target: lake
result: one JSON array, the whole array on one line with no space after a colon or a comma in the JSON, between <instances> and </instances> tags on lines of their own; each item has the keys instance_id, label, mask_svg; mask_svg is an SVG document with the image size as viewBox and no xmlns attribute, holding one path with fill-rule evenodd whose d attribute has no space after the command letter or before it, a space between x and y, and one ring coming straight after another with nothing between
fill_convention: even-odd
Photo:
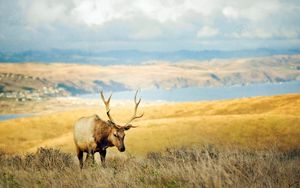
<instances>
[{"instance_id":1,"label":"lake","mask_svg":"<svg viewBox=\"0 0 300 188\"><path fill-rule=\"evenodd\" d=\"M11 119L20 118L24 117L31 116L30 114L3 114L5 115L0 115L0 121L8 120Z\"/></svg>"},{"instance_id":2,"label":"lake","mask_svg":"<svg viewBox=\"0 0 300 188\"><path fill-rule=\"evenodd\" d=\"M243 86L217 87L195 87L183 88L168 90L158 89L146 90L142 90L139 95L141 96L143 101L156 101L179 102L193 101L208 100L216 100L225 99L240 98L258 96L266 96L283 94L294 93L300 93L300 81L294 81L290 82L277 83L259 84L255 84ZM126 91L122 92L117 92L113 93L113 100L132 100L134 95L134 91ZM31 114L6 114L4 115L0 115L0 121L17 118L25 117ZM99 93L82 95L81 94L80 98L87 99L99 99ZM108 95L108 93L105 94Z\"/></svg>"},{"instance_id":3,"label":"lake","mask_svg":"<svg viewBox=\"0 0 300 188\"><path fill-rule=\"evenodd\" d=\"M293 81L289 82L276 83L258 84L254 84L242 86L211 87L197 87L181 88L169 90L157 89L145 90L147 89L141 91L140 95L144 101L159 101L182 102L190 101L209 100L216 100L225 99L240 98L258 96L266 96L283 94L294 93L300 93L300 81ZM113 99L118 100L132 100L134 95L134 91L126 91L122 92L113 92ZM91 99L99 99L99 94L91 94L81 95L80 98ZM108 95L108 93L105 94Z\"/></svg>"}]
</instances>

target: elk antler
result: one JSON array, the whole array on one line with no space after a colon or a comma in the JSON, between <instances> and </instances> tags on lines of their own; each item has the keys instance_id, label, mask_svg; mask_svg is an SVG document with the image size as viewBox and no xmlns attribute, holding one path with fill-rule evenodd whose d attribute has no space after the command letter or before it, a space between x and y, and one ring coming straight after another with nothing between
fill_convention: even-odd
<instances>
[{"instance_id":1,"label":"elk antler","mask_svg":"<svg viewBox=\"0 0 300 188\"><path fill-rule=\"evenodd\" d=\"M111 94L106 102L103 92L103 90L100 91L101 97L105 105L106 109L106 113L110 121L114 123L114 122L111 116L110 115L110 107L109 106L110 100L112 96L112 94Z\"/></svg>"},{"instance_id":2,"label":"elk antler","mask_svg":"<svg viewBox=\"0 0 300 188\"><path fill-rule=\"evenodd\" d=\"M135 106L134 113L132 117L125 125L126 126L128 126L130 122L134 120L134 119L141 118L144 114L143 112L142 114L138 116L136 115L137 113L137 109L141 101L141 97L137 102L136 96L137 98L137 94L139 90L137 90L135 94L134 101L135 102Z\"/></svg>"}]
</instances>

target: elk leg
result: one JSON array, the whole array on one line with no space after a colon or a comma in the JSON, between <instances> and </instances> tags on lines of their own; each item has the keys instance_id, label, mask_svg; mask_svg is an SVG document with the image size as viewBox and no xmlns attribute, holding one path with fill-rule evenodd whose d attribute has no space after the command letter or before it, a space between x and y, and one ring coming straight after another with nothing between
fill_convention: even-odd
<instances>
[{"instance_id":1,"label":"elk leg","mask_svg":"<svg viewBox=\"0 0 300 188\"><path fill-rule=\"evenodd\" d=\"M94 152L95 151L91 151L87 152L87 154L85 162L88 163L89 163L90 159L93 165L94 163L95 165Z\"/></svg>"},{"instance_id":2,"label":"elk leg","mask_svg":"<svg viewBox=\"0 0 300 188\"><path fill-rule=\"evenodd\" d=\"M106 167L105 163L106 151L107 150L101 150L100 153L102 166L105 167Z\"/></svg>"},{"instance_id":3,"label":"elk leg","mask_svg":"<svg viewBox=\"0 0 300 188\"><path fill-rule=\"evenodd\" d=\"M83 151L82 151L77 148L77 156L79 160L81 170L83 167Z\"/></svg>"},{"instance_id":4,"label":"elk leg","mask_svg":"<svg viewBox=\"0 0 300 188\"><path fill-rule=\"evenodd\" d=\"M92 164L95 164L94 152L91 153Z\"/></svg>"},{"instance_id":5,"label":"elk leg","mask_svg":"<svg viewBox=\"0 0 300 188\"><path fill-rule=\"evenodd\" d=\"M87 163L88 162L90 157L90 153L87 152L86 159L85 158L85 163Z\"/></svg>"}]
</instances>

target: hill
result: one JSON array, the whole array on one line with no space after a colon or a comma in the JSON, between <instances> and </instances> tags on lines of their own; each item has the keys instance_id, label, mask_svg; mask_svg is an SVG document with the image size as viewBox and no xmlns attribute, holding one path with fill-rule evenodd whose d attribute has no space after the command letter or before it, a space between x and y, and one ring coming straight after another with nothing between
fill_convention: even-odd
<instances>
[{"instance_id":1,"label":"hill","mask_svg":"<svg viewBox=\"0 0 300 188\"><path fill-rule=\"evenodd\" d=\"M139 65L113 65L109 66L91 65L75 64L55 63L51 64L35 63L24 63L20 64L8 63L0 63L0 86L1 92L6 92L13 91L24 92L29 90L33 91L43 90L43 86L48 90L55 90L62 95L66 93L74 95L78 94L95 92L100 88L113 91L124 91L139 88L159 88L166 89L190 87L208 87L221 86L244 85L259 83L269 83L284 82L296 80L300 80L300 55L280 55L276 56L255 58L233 59L217 59L206 61L185 60L180 62L156 61L149 61ZM25 87L18 83L25 83ZM28 77L33 78L37 79L28 79ZM18 78L17 82L14 80Z\"/></svg>"},{"instance_id":2,"label":"hill","mask_svg":"<svg viewBox=\"0 0 300 188\"><path fill-rule=\"evenodd\" d=\"M145 116L134 124L140 127L128 131L125 141L127 148L127 153L143 155L151 151L161 151L169 147L196 146L207 144L212 144L217 147L234 146L259 150L274 147L283 150L292 150L300 147L300 94L285 95L268 97L259 97L240 99L206 102L182 103L142 106L141 110L145 112ZM6 152L19 153L34 151L39 147L45 146L50 147L59 148L65 151L74 152L74 147L72 135L72 128L75 121L80 117L95 114L99 114L101 118L106 119L104 108L89 108L75 109L62 112L50 113L34 117L28 117L5 121L0 122L0 149ZM130 117L132 110L131 106L126 105L113 108L111 112L117 120L117 122L124 122Z\"/></svg>"},{"instance_id":3,"label":"hill","mask_svg":"<svg viewBox=\"0 0 300 188\"><path fill-rule=\"evenodd\" d=\"M54 49L46 51L34 51L12 52L0 52L0 62L43 62L48 63L59 62L74 63L87 64L110 65L128 65L141 64L146 61L152 60L169 61L173 62L187 60L203 60L220 59L240 58L259 57L277 55L292 55L300 53L300 49L280 50L269 49L259 48L261 49L228 51L212 50L195 51L187 50L183 50L166 52L152 51L128 50L95 51L73 50L66 50Z\"/></svg>"}]
</instances>

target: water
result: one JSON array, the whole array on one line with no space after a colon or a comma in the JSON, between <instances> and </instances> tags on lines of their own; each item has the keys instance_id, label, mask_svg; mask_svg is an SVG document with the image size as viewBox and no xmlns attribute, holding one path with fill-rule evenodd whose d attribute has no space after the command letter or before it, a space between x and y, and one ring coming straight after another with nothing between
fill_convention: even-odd
<instances>
[{"instance_id":1,"label":"water","mask_svg":"<svg viewBox=\"0 0 300 188\"><path fill-rule=\"evenodd\" d=\"M12 119L20 118L24 117L31 116L30 114L3 114L5 115L0 115L0 121L2 121Z\"/></svg>"},{"instance_id":2,"label":"water","mask_svg":"<svg viewBox=\"0 0 300 188\"><path fill-rule=\"evenodd\" d=\"M142 90L139 96L141 96L143 101L158 101L181 102L189 101L210 100L229 99L234 98L238 98L258 96L266 96L283 94L292 93L300 93L300 81L294 81L290 82L278 83L260 84L256 84L244 86L218 87L197 87L183 88L168 90L157 89L147 90ZM113 93L113 100L132 100L134 95L134 91L125 91L123 92L117 92ZM24 117L31 116L30 114L9 114L7 115L0 115L0 121L11 119ZM81 95L80 98L87 99L100 99L99 93L93 94Z\"/></svg>"},{"instance_id":3,"label":"water","mask_svg":"<svg viewBox=\"0 0 300 188\"><path fill-rule=\"evenodd\" d=\"M259 84L255 84L243 86L217 87L195 87L183 88L168 90L159 89L145 90L141 91L140 95L144 101L159 101L182 102L188 101L211 100L239 98L258 96L266 96L283 94L294 93L300 93L300 81L290 81L292 82L275 83ZM113 93L113 100L132 100L134 95L134 91L126 91L122 92L117 92ZM99 99L99 94L89 94L85 95L81 95L80 98L91 99Z\"/></svg>"}]
</instances>

